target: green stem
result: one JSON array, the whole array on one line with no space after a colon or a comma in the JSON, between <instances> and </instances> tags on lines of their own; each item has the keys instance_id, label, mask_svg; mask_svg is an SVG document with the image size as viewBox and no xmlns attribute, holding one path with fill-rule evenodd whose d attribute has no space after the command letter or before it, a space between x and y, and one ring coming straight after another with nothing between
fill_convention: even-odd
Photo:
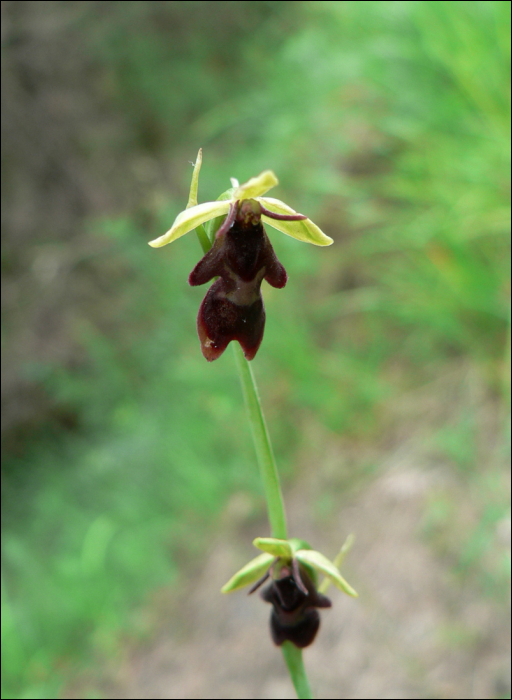
<instances>
[{"instance_id":1,"label":"green stem","mask_svg":"<svg viewBox=\"0 0 512 700\"><path fill-rule=\"evenodd\" d=\"M259 465L264 485L272 536L281 539L287 539L286 520L284 506L276 464L252 368L244 356L239 343L233 343L233 349L242 386ZM281 648L286 663L298 698L309 699L313 697L311 692L302 657L302 651L290 642L284 642Z\"/></svg>"},{"instance_id":2,"label":"green stem","mask_svg":"<svg viewBox=\"0 0 512 700\"><path fill-rule=\"evenodd\" d=\"M251 368L244 356L241 347L237 342L233 342L233 349L242 386L257 457L264 486L272 537L280 539L287 539L286 519L284 505L277 468L254 376ZM198 225L196 232L204 253L208 252L212 245L203 227Z\"/></svg>"},{"instance_id":3,"label":"green stem","mask_svg":"<svg viewBox=\"0 0 512 700\"><path fill-rule=\"evenodd\" d=\"M285 511L278 473L269 435L264 416L255 379L250 365L244 356L240 345L234 341L233 346L236 362L241 382L261 474L263 481L272 536L279 539L287 539L287 532ZM281 649L290 674L291 679L299 699L308 699L313 698L303 663L302 651L288 641L283 643ZM211 243L202 226L196 229L201 246L205 253L210 249Z\"/></svg>"},{"instance_id":4,"label":"green stem","mask_svg":"<svg viewBox=\"0 0 512 700\"><path fill-rule=\"evenodd\" d=\"M204 255L212 248L212 244L203 226L204 225L200 225L195 229L198 237L199 242L203 250Z\"/></svg>"},{"instance_id":5,"label":"green stem","mask_svg":"<svg viewBox=\"0 0 512 700\"><path fill-rule=\"evenodd\" d=\"M245 358L239 343L233 343L233 348L243 391L258 461L264 486L272 537L280 539L287 539L286 520L284 506L276 464L255 381L251 366Z\"/></svg>"},{"instance_id":6,"label":"green stem","mask_svg":"<svg viewBox=\"0 0 512 700\"><path fill-rule=\"evenodd\" d=\"M296 692L299 699L309 699L313 698L304 666L302 654L302 650L298 648L287 640L282 646L283 655L286 663Z\"/></svg>"}]
</instances>

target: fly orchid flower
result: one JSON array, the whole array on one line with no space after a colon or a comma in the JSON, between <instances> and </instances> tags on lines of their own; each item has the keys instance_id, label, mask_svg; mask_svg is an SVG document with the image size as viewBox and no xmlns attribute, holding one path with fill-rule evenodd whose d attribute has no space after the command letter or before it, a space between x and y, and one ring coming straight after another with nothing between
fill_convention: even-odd
<instances>
[{"instance_id":1,"label":"fly orchid flower","mask_svg":"<svg viewBox=\"0 0 512 700\"><path fill-rule=\"evenodd\" d=\"M294 538L287 540L271 538L256 538L253 544L264 552L246 565L229 580L221 590L225 593L232 592L256 581L248 593L254 593L268 578L273 580L261 593L263 600L272 604L272 611L270 621L271 635L275 644L279 646L285 641L289 641L299 648L307 647L313 642L320 625L320 617L316 608L331 607L331 601L324 594L330 581L352 598L358 595L339 573L338 568L344 555L351 546L351 540L347 539L334 563L319 552L312 550L307 542ZM317 571L327 577L321 586L317 586Z\"/></svg>"},{"instance_id":2,"label":"fly orchid flower","mask_svg":"<svg viewBox=\"0 0 512 700\"><path fill-rule=\"evenodd\" d=\"M231 340L239 341L248 361L254 357L262 340L265 322L265 313L260 288L263 279L276 288L284 287L287 280L286 271L277 258L263 227L262 222L298 240L322 246L330 245L333 241L305 216L298 213L279 200L262 196L278 184L277 177L270 169L241 185L232 179L233 187L223 193L217 201L197 204L198 179L202 158L201 149L195 164L187 209L179 214L170 230L162 236L148 243L153 247L162 247L208 222L209 235L205 247L211 246L189 276L191 286L201 285L218 276L202 303L198 313L197 326L203 354L207 360L212 361L221 355Z\"/></svg>"}]
</instances>

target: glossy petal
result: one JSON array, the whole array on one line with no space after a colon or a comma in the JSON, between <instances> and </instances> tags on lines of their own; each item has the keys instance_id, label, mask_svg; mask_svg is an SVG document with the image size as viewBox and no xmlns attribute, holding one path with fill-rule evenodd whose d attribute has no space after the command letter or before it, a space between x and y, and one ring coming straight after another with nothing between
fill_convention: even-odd
<instances>
[{"instance_id":1,"label":"glossy petal","mask_svg":"<svg viewBox=\"0 0 512 700\"><path fill-rule=\"evenodd\" d=\"M273 579L272 583L261 592L261 597L273 607L270 623L272 639L276 645L280 645L285 641L289 641L299 648L304 648L313 642L320 624L320 616L315 608L322 608L331 607L331 601L316 591L314 583L305 567L300 565L301 588L298 587L296 578L289 567L285 566L280 569L278 577Z\"/></svg>"},{"instance_id":2,"label":"glossy petal","mask_svg":"<svg viewBox=\"0 0 512 700\"><path fill-rule=\"evenodd\" d=\"M276 220L262 214L262 219L264 223L300 241L320 246L327 246L333 244L333 239L324 234L318 226L309 219L298 221L284 221ZM266 197L258 197L258 200L270 211L280 214L297 214L297 212L281 201L277 199Z\"/></svg>"},{"instance_id":3,"label":"glossy petal","mask_svg":"<svg viewBox=\"0 0 512 700\"><path fill-rule=\"evenodd\" d=\"M285 559L291 559L293 556L292 548L287 540L285 540L274 538L256 538L253 542L254 546L275 557L279 557Z\"/></svg>"},{"instance_id":4,"label":"glossy petal","mask_svg":"<svg viewBox=\"0 0 512 700\"><path fill-rule=\"evenodd\" d=\"M256 298L252 303L244 304L236 304L227 297L232 281L219 278L208 291L200 307L197 319L197 328L203 355L209 362L216 360L221 356L230 342L234 340L239 342L247 360L252 360L260 347L263 337L265 322L265 310L258 283L256 290L252 284L244 285Z\"/></svg>"},{"instance_id":5,"label":"glossy petal","mask_svg":"<svg viewBox=\"0 0 512 700\"><path fill-rule=\"evenodd\" d=\"M296 554L296 558L302 563L313 567L326 576L341 590L352 597L358 597L356 591L346 582L332 562L319 552L314 550L299 550Z\"/></svg>"},{"instance_id":6,"label":"glossy petal","mask_svg":"<svg viewBox=\"0 0 512 700\"><path fill-rule=\"evenodd\" d=\"M233 196L234 200L251 199L256 198L264 194L277 185L279 182L274 172L270 170L266 170L259 175L253 178L234 189Z\"/></svg>"},{"instance_id":7,"label":"glossy petal","mask_svg":"<svg viewBox=\"0 0 512 700\"><path fill-rule=\"evenodd\" d=\"M201 224L214 218L228 213L230 206L230 201L216 201L214 202L208 202L194 206L181 212L177 217L173 225L170 230L160 237L148 243L149 245L156 248L161 247L170 243L192 230Z\"/></svg>"},{"instance_id":8,"label":"glossy petal","mask_svg":"<svg viewBox=\"0 0 512 700\"><path fill-rule=\"evenodd\" d=\"M283 266L279 262L261 223L259 214L261 205L255 200L245 200L238 206L232 202L230 213L217 231L211 248L196 265L189 277L189 283L194 286L204 284L214 277L219 277L207 293L200 307L197 322L197 328L203 354L208 361L214 361L220 357L230 342L234 340L239 342L248 361L253 359L262 341L265 323L265 311L260 289L263 278L274 287L281 288L286 284L287 276Z\"/></svg>"},{"instance_id":9,"label":"glossy petal","mask_svg":"<svg viewBox=\"0 0 512 700\"><path fill-rule=\"evenodd\" d=\"M252 560L236 573L221 589L221 593L228 593L239 589L255 581L263 575L268 569L271 564L274 560L273 556L267 553L263 553Z\"/></svg>"}]
</instances>

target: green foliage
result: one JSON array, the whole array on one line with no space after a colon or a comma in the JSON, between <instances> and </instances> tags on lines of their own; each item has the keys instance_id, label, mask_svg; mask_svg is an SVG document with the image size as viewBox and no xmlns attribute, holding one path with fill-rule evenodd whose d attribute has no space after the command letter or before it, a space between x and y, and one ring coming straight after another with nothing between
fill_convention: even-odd
<instances>
[{"instance_id":1,"label":"green foliage","mask_svg":"<svg viewBox=\"0 0 512 700\"><path fill-rule=\"evenodd\" d=\"M202 542L193 543L233 489L254 489L258 476L245 466L252 461L249 438L240 407L240 391L228 361L205 377L191 358L197 349L194 324L195 302L171 290L182 285L179 276L169 275L168 259L151 261L151 313L170 320L143 337L110 341L89 326L80 336L90 358L82 373L47 367L47 384L61 401L79 408L84 435L34 447L23 462L5 466L7 472L24 469L31 487L9 480L4 491L5 503L10 504L4 518L4 584L9 614L5 616L5 683L10 697L16 681L31 689L39 673L53 674L52 657L69 658L69 665L83 652L85 640L99 653L114 651L121 635L141 633L131 609L142 601L148 591L176 579L177 557L202 551ZM112 249L111 256L129 256L140 243L127 223L121 242ZM129 312L132 333L143 326L145 309L136 305ZM192 266L189 253L174 261L180 271ZM180 322L189 332L175 332ZM50 656L41 662L41 648Z\"/></svg>"},{"instance_id":2,"label":"green foliage","mask_svg":"<svg viewBox=\"0 0 512 700\"><path fill-rule=\"evenodd\" d=\"M106 268L121 269L111 327L102 329L92 316L76 320L75 333L86 358L77 369L43 364L28 369L61 404L79 415L78 431L32 444L24 456L5 464L2 596L3 680L5 697L54 697L76 658L115 653L121 635L140 633L135 610L153 588L175 581L187 550L204 551L204 529L235 489L258 494L257 471L230 352L210 366L201 358L194 321L204 290L187 288L186 278L201 253L191 236L156 252L145 243L166 231L185 203L191 173L183 165L205 147L199 201L215 199L235 175L240 181L271 167L283 185L276 195L317 222L336 244L324 250L269 234L291 280L284 291L264 289L268 327L255 365L280 465L290 468L302 445L302 426L311 420L336 433L369 439L380 432L385 404L404 390L436 377L441 366L456 359L476 367L509 411L510 377L504 358L510 338L509 203L509 2L323 2L292 4L278 3L128 3L122 17L113 9L89 28L91 49L102 69L107 103L132 125L136 146L174 161L184 188L163 205L141 203L124 217L91 223L92 234L107 240ZM434 447L449 458L466 497L469 493L478 517L448 542L458 512L453 497L439 497L427 517L426 533L443 554L461 552L452 565L461 572L487 570L483 586L493 593L505 582L509 564L489 554L496 525L507 515L498 467L482 482L473 446L477 408L471 405L437 435ZM218 6L222 37L209 29L211 6ZM182 44L168 40L181 27Z\"/></svg>"}]
</instances>

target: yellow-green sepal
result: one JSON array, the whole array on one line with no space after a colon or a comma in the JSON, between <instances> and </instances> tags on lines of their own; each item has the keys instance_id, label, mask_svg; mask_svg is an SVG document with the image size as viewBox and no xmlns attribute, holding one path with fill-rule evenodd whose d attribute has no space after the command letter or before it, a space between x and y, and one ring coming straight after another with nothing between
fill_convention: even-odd
<instances>
[{"instance_id":1,"label":"yellow-green sepal","mask_svg":"<svg viewBox=\"0 0 512 700\"><path fill-rule=\"evenodd\" d=\"M273 538L256 538L253 542L254 546L263 551L275 557L281 558L287 560L291 560L294 555L292 547L288 540Z\"/></svg>"},{"instance_id":2,"label":"yellow-green sepal","mask_svg":"<svg viewBox=\"0 0 512 700\"><path fill-rule=\"evenodd\" d=\"M279 183L278 179L274 172L270 170L265 170L257 176L252 178L238 187L234 188L233 197L236 200L244 200L257 198L264 194L274 187Z\"/></svg>"},{"instance_id":3,"label":"yellow-green sepal","mask_svg":"<svg viewBox=\"0 0 512 700\"><path fill-rule=\"evenodd\" d=\"M170 230L160 237L149 242L149 246L157 248L166 245L176 240L180 237L193 230L201 224L215 217L222 215L226 215L229 210L229 202L219 201L214 202L208 202L194 206L181 212L177 217L173 225Z\"/></svg>"},{"instance_id":4,"label":"yellow-green sepal","mask_svg":"<svg viewBox=\"0 0 512 700\"><path fill-rule=\"evenodd\" d=\"M335 558L333 559L333 563L337 570L340 570L342 562L352 547L355 539L352 533L347 536L347 537ZM319 585L318 590L319 593L326 594L329 588L331 581L328 577L325 577L321 584Z\"/></svg>"},{"instance_id":5,"label":"yellow-green sepal","mask_svg":"<svg viewBox=\"0 0 512 700\"><path fill-rule=\"evenodd\" d=\"M198 185L199 175L202 163L202 150L200 147L194 166L194 168L190 186L188 203L186 208L188 209L198 204Z\"/></svg>"},{"instance_id":6,"label":"yellow-green sepal","mask_svg":"<svg viewBox=\"0 0 512 700\"><path fill-rule=\"evenodd\" d=\"M268 569L275 558L272 554L263 553L252 560L236 573L221 589L222 594L232 592L252 583L263 576Z\"/></svg>"},{"instance_id":7,"label":"yellow-green sepal","mask_svg":"<svg viewBox=\"0 0 512 700\"><path fill-rule=\"evenodd\" d=\"M297 538L291 538L287 540L291 547L292 551L292 556L296 557L295 556L298 551L303 549L306 550L311 550L312 548L309 543L304 540Z\"/></svg>"},{"instance_id":8,"label":"yellow-green sepal","mask_svg":"<svg viewBox=\"0 0 512 700\"><path fill-rule=\"evenodd\" d=\"M346 581L341 575L338 570L332 562L319 552L315 550L299 550L296 554L296 558L302 563L312 567L329 578L334 585L351 597L358 597L357 593Z\"/></svg>"}]
</instances>

